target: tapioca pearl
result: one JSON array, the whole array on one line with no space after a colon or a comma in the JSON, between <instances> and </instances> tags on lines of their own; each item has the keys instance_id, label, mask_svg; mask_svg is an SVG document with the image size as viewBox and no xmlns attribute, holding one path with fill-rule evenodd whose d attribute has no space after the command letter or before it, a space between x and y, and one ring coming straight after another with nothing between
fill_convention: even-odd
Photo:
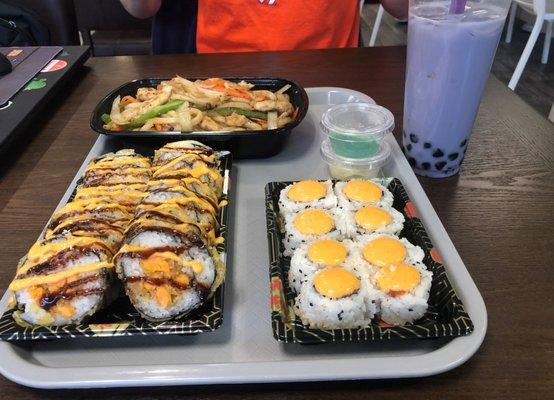
<instances>
[{"instance_id":1,"label":"tapioca pearl","mask_svg":"<svg viewBox=\"0 0 554 400\"><path fill-rule=\"evenodd\" d=\"M412 144L410 143L408 143L406 147L407 151L411 151L412 149Z\"/></svg>"},{"instance_id":2,"label":"tapioca pearl","mask_svg":"<svg viewBox=\"0 0 554 400\"><path fill-rule=\"evenodd\" d=\"M460 147L462 147L466 146L467 142L467 139L465 139L460 143Z\"/></svg>"},{"instance_id":3,"label":"tapioca pearl","mask_svg":"<svg viewBox=\"0 0 554 400\"><path fill-rule=\"evenodd\" d=\"M425 170L429 170L431 166L432 165L428 162L423 162L421 165L421 167Z\"/></svg>"},{"instance_id":4,"label":"tapioca pearl","mask_svg":"<svg viewBox=\"0 0 554 400\"><path fill-rule=\"evenodd\" d=\"M419 139L417 135L413 133L411 133L410 136L410 141L413 143L418 143Z\"/></svg>"},{"instance_id":5,"label":"tapioca pearl","mask_svg":"<svg viewBox=\"0 0 554 400\"><path fill-rule=\"evenodd\" d=\"M432 146L432 144L428 142L425 142L423 145L424 148L427 149L431 148Z\"/></svg>"},{"instance_id":6,"label":"tapioca pearl","mask_svg":"<svg viewBox=\"0 0 554 400\"><path fill-rule=\"evenodd\" d=\"M411 157L409 157L408 160L409 164L413 167L415 167L416 163L416 162L415 158Z\"/></svg>"},{"instance_id":7,"label":"tapioca pearl","mask_svg":"<svg viewBox=\"0 0 554 400\"><path fill-rule=\"evenodd\" d=\"M438 148L432 153L433 157L438 158L442 157L444 156L444 152L440 149Z\"/></svg>"},{"instance_id":8,"label":"tapioca pearl","mask_svg":"<svg viewBox=\"0 0 554 400\"><path fill-rule=\"evenodd\" d=\"M441 170L445 167L447 163L444 161L440 161L442 162L435 163L435 168L440 171Z\"/></svg>"},{"instance_id":9,"label":"tapioca pearl","mask_svg":"<svg viewBox=\"0 0 554 400\"><path fill-rule=\"evenodd\" d=\"M456 153L452 153L448 155L448 159L451 161L453 161L457 159L459 155L459 153L455 152Z\"/></svg>"}]
</instances>

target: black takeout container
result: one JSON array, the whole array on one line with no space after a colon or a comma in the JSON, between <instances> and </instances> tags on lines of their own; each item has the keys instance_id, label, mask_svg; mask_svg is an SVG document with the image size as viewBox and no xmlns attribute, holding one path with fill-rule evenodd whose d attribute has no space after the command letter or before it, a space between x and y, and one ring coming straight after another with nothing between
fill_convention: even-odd
<instances>
[{"instance_id":1,"label":"black takeout container","mask_svg":"<svg viewBox=\"0 0 554 400\"><path fill-rule=\"evenodd\" d=\"M295 295L287 280L291 259L283 255L284 248L283 241L285 232L279 208L279 197L282 189L295 182L269 182L265 189L267 231L269 246L271 290L271 318L274 338L285 343L315 344L337 342L376 342L381 341L438 338L449 338L468 335L473 332L474 326L462 302L458 297L449 279L439 254L430 239L420 218L401 181L395 178L384 178L380 183L387 187L394 197L393 207L405 216L404 228L400 235L423 249L425 256L423 262L433 274L427 313L420 319L404 326L391 326L377 319L363 328L341 329L318 329L305 327L294 311Z\"/></svg>"},{"instance_id":2,"label":"black takeout container","mask_svg":"<svg viewBox=\"0 0 554 400\"><path fill-rule=\"evenodd\" d=\"M218 287L212 297L206 301L198 308L185 315L178 316L163 322L154 322L143 319L130 302L125 293L120 281L118 279L115 284L118 288L119 295L113 302L96 312L89 318L76 325L24 327L17 324L13 316L15 310L15 304L11 304L0 317L0 341L10 341L63 340L67 339L113 337L176 335L194 335L214 331L220 327L223 320L224 297L225 281ZM228 255L228 219L229 213L228 204L222 203L217 219L219 226L219 235L225 239L222 243L217 244L216 248L220 254ZM232 164L232 156L227 152L222 152L217 155L220 162L220 173L225 177L227 187ZM231 193L225 192L219 201L235 201ZM78 182L68 202L72 200L76 193ZM154 148L149 151L145 151L143 155L152 155ZM229 263L225 262L227 269Z\"/></svg>"},{"instance_id":3,"label":"black takeout container","mask_svg":"<svg viewBox=\"0 0 554 400\"><path fill-rule=\"evenodd\" d=\"M309 104L308 97L304 89L294 82L279 78L224 77L224 79L235 82L244 81L254 84L256 89L275 91L288 84L292 86L285 93L289 95L292 105L299 108L295 120L281 128L272 130L229 132L206 132L198 131L188 132L126 131L113 132L104 129L101 117L104 113L109 114L113 101L118 95L122 97L128 95L135 96L138 88L143 87L156 87L160 82L172 78L148 78L127 82L111 92L100 101L92 113L90 121L91 128L98 133L118 138L125 142L145 144L149 146L161 146L166 143L178 140L198 140L218 150L228 150L232 153L234 158L261 158L273 156L281 150L292 129L296 127L305 117ZM200 77L189 77L190 80L207 79Z\"/></svg>"}]
</instances>

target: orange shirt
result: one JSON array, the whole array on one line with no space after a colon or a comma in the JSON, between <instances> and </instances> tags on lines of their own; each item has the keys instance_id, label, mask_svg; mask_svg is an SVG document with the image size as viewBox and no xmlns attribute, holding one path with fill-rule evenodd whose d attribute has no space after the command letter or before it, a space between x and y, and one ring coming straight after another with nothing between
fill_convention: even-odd
<instances>
[{"instance_id":1,"label":"orange shirt","mask_svg":"<svg viewBox=\"0 0 554 400\"><path fill-rule=\"evenodd\" d=\"M359 0L199 0L196 43L198 53L304 49L350 47L357 47L359 32Z\"/></svg>"}]
</instances>

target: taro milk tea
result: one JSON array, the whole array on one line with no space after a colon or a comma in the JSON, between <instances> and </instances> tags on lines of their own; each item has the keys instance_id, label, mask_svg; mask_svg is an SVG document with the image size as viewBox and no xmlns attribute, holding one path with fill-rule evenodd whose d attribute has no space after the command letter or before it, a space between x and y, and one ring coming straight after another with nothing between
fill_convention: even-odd
<instances>
[{"instance_id":1,"label":"taro milk tea","mask_svg":"<svg viewBox=\"0 0 554 400\"><path fill-rule=\"evenodd\" d=\"M463 160L484 87L488 77L505 19L507 10L497 5L468 1L462 14L449 14L450 1L444 3L439 1L413 5L410 9L408 29L408 47L404 115L403 147L407 158L417 174L432 177L444 177L456 174Z\"/></svg>"}]
</instances>

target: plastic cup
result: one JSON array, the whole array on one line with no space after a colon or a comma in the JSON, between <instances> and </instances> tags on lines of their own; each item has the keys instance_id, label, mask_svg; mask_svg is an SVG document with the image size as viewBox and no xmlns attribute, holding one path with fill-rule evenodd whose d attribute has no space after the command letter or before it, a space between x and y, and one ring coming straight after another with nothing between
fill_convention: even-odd
<instances>
[{"instance_id":1,"label":"plastic cup","mask_svg":"<svg viewBox=\"0 0 554 400\"><path fill-rule=\"evenodd\" d=\"M381 143L386 134L390 132L394 127L394 118L391 112L384 107L372 104L364 103L346 103L331 107L323 114L320 125L322 134L328 138L331 147L334 153L338 156L354 159L365 159L374 155L379 152Z\"/></svg>"},{"instance_id":2,"label":"plastic cup","mask_svg":"<svg viewBox=\"0 0 554 400\"><path fill-rule=\"evenodd\" d=\"M418 175L437 178L452 176L457 173L463 161L483 91L489 75L510 2L505 0L415 0L410 0L406 80L404 101L403 148L409 163Z\"/></svg>"},{"instance_id":3,"label":"plastic cup","mask_svg":"<svg viewBox=\"0 0 554 400\"><path fill-rule=\"evenodd\" d=\"M383 141L379 144L377 150L372 156L364 158L352 158L340 156L333 151L332 145L330 140L326 139L322 142L321 149L321 155L328 165L329 170L332 178L342 180L356 178L368 179L378 177L383 166L389 161L391 152L390 146L387 142Z\"/></svg>"}]
</instances>

